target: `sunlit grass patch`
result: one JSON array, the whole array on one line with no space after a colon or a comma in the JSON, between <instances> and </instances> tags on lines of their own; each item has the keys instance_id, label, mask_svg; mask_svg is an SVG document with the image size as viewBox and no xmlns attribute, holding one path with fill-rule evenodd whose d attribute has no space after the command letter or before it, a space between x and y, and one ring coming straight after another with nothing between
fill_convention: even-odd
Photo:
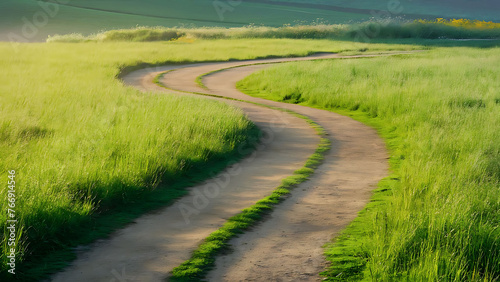
<instances>
[{"instance_id":1,"label":"sunlit grass patch","mask_svg":"<svg viewBox=\"0 0 500 282\"><path fill-rule=\"evenodd\" d=\"M239 88L250 94L279 101L292 94L300 94L304 105L338 111L374 126L385 139L391 151L391 165L394 175L380 183L379 189L375 191L371 202L326 252L333 265L324 273L330 281L361 279L387 281L407 279L411 281L468 280L494 281L500 277L500 231L499 227L500 191L498 156L500 149L500 117L497 99L500 88L500 53L498 48L485 49L473 48L443 48L438 50L403 56L357 60L334 60L318 62L298 62L278 66L255 73L239 83Z\"/></svg>"}]
</instances>

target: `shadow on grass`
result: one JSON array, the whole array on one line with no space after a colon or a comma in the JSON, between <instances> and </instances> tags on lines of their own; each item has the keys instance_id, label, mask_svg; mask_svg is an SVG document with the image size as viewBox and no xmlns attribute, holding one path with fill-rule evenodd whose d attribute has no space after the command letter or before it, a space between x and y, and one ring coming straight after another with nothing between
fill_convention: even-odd
<instances>
[{"instance_id":1,"label":"shadow on grass","mask_svg":"<svg viewBox=\"0 0 500 282\"><path fill-rule=\"evenodd\" d=\"M188 160L189 165L177 175L163 175L159 187L122 187L122 191L126 190L127 194L118 195L111 200L105 202L99 202L99 207L91 217L80 217L66 225L64 230L58 230L53 234L46 234L30 239L29 253L24 254L25 260L16 265L16 276L0 274L0 281L39 281L46 278L67 266L78 256L74 251L86 245L84 249L95 240L108 237L112 232L124 227L143 214L157 210L173 204L175 200L189 193L189 188L216 175L223 170L230 164L240 160L246 156L238 152L252 152L259 140L261 133L257 127L253 127L244 132L237 133L247 137L244 143L246 147L242 150L235 149L231 152L212 154L208 162L201 160ZM83 198L96 198L91 195L79 195ZM106 187L96 187L100 190L106 190ZM25 233L29 236L30 232Z\"/></svg>"}]
</instances>

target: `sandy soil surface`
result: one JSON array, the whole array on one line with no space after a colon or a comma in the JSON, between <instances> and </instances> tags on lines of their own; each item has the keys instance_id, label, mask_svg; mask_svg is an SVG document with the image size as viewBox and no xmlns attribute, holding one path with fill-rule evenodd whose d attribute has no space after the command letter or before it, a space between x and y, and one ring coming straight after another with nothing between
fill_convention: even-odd
<instances>
[{"instance_id":1,"label":"sandy soil surface","mask_svg":"<svg viewBox=\"0 0 500 282\"><path fill-rule=\"evenodd\" d=\"M290 281L319 279L318 273L326 267L321 246L330 240L349 223L369 200L370 192L381 178L387 175L387 153L383 142L373 129L351 119L331 112L290 104L285 104L247 96L236 90L235 83L251 73L268 65L259 65L235 68L215 73L204 78L203 82L210 90L200 88L194 81L200 75L214 70L256 63L276 63L295 60L342 58L335 54L319 54L310 57L217 63L208 63L152 68L134 71L123 78L125 84L147 91L164 91L173 95L193 95L174 91L175 90L202 92L246 100L293 110L310 117L326 129L332 142L333 149L327 154L324 162L310 179L294 189L289 198L278 206L263 223L230 242L234 251L217 259L216 268L209 275L210 281ZM204 238L223 224L225 220L268 194L286 177L302 166L318 145L319 137L303 120L282 112L246 103L224 100L240 108L268 135L256 152L239 162L230 166L218 176L190 189L190 194L168 207L139 218L132 224L116 232L109 238L98 242L79 251L78 259L64 271L54 276L53 281L163 281L173 268L189 258L190 254ZM160 81L172 90L167 90L152 83L153 78L158 74L172 69ZM199 99L216 99L208 96Z\"/></svg>"}]
</instances>

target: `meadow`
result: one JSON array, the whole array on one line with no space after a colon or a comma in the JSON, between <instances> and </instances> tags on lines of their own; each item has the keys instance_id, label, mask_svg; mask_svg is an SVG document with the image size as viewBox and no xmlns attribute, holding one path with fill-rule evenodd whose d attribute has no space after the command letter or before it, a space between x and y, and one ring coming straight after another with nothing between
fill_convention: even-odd
<instances>
[{"instance_id":1,"label":"meadow","mask_svg":"<svg viewBox=\"0 0 500 282\"><path fill-rule=\"evenodd\" d=\"M186 193L185 188L223 169L227 161L243 157L235 153L235 148L244 141L258 137L258 130L238 110L221 103L194 98L142 93L122 85L118 78L120 74L140 67L191 62L239 60L271 56L303 56L314 52L356 50L414 49L419 47L408 45L365 44L324 40L259 39L247 40L191 40L164 42L106 42L66 43L0 44L0 179L7 183L9 170L16 170L16 217L19 221L16 240L17 252L16 277L22 280L36 280L64 266L73 258L72 248L103 237L143 213L166 205ZM7 236L1 241L1 281L11 278L6 276ZM7 234L6 216L3 212L0 218L1 229ZM0 192L0 198L7 199L7 190L5 185ZM7 207L7 200L0 204L3 210Z\"/></svg>"},{"instance_id":2,"label":"meadow","mask_svg":"<svg viewBox=\"0 0 500 282\"><path fill-rule=\"evenodd\" d=\"M119 62L130 63L140 53L150 60L156 57L167 60L166 51L184 48L180 45L169 47L158 45L141 46L135 45L95 45L80 46L43 44L20 46L17 55L9 44L2 44L0 92L1 96L0 137L0 179L7 181L7 171L16 170L16 218L19 222L16 241L19 265L26 259L35 260L46 253L63 247L83 234L92 232L92 220L97 215L135 204L139 204L162 183L161 189L165 190L164 203L182 195L179 182L185 186L198 170L207 170L210 165L225 166L221 163L236 157L235 146L257 134L255 126L244 117L240 111L220 103L191 98L145 94L123 87L116 78L120 68ZM7 235L2 240L2 275L6 273ZM178 57L170 56L171 60L186 60L189 53L180 54L177 50ZM2 213L0 229L5 230L7 213ZM27 268L19 267L18 277L22 277ZM2 188L1 199L7 198L7 190ZM0 206L6 207L6 199Z\"/></svg>"},{"instance_id":3,"label":"meadow","mask_svg":"<svg viewBox=\"0 0 500 282\"><path fill-rule=\"evenodd\" d=\"M18 279L37 280L63 267L73 258L72 248L106 236L139 215L166 205L186 193L185 188L220 171L228 161L244 157L234 152L238 145L259 135L258 129L236 109L221 103L195 98L142 93L122 85L118 77L128 71L148 66L194 62L238 60L271 57L303 56L316 52L356 53L401 50L430 49L425 45L448 46L417 55L380 59L286 64L252 76L239 85L248 91L272 99L341 111L379 128L392 150L393 177L382 182L373 202L328 251L330 260L350 263L333 264L327 275L342 278L364 277L387 278L491 279L498 276L498 183L499 175L498 112L500 101L497 83L499 54L497 41L468 41L424 40L443 34L459 38L468 37L499 38L498 29L471 28L428 22L383 25L379 33L365 43L355 41L357 32L369 30L376 22L350 26L336 25L228 28L144 28L50 37L47 43L20 44L0 43L0 179L8 183L8 171L16 170L16 217L19 221L16 238ZM2 240L0 280L5 280L8 243L6 235ZM0 228L7 234L6 213L0 216ZM0 198L7 199L8 191L2 187Z\"/></svg>"},{"instance_id":4,"label":"meadow","mask_svg":"<svg viewBox=\"0 0 500 282\"><path fill-rule=\"evenodd\" d=\"M326 247L325 253L332 266L322 274L330 281L497 281L500 277L500 129L500 49L497 42L481 48L467 47L436 48L419 54L357 60L337 60L287 63L254 73L239 83L238 87L247 94L268 99L326 109L348 115L376 128L385 140L390 151L391 176L379 183L371 201L354 222L333 242Z\"/></svg>"}]
</instances>

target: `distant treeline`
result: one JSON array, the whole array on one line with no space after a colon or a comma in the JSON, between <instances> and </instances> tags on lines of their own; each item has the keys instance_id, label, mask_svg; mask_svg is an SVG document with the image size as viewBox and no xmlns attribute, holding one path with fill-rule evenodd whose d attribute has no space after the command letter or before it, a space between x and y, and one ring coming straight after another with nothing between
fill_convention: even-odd
<instances>
[{"instance_id":1,"label":"distant treeline","mask_svg":"<svg viewBox=\"0 0 500 282\"><path fill-rule=\"evenodd\" d=\"M427 39L500 39L500 23L460 19L452 20L437 19L432 21L424 20L418 20L410 22L401 22L389 20L380 22L371 21L357 24L321 25L303 25L295 26L287 25L279 27L250 26L239 28L196 28L192 29L182 28L148 27L139 27L134 29L112 30L88 36L84 36L80 34L56 35L48 38L46 42L71 42L94 41L166 41L175 40L183 37L197 39L256 38L283 38L306 39L342 39L355 40L363 42L372 39L418 38Z\"/></svg>"}]
</instances>

